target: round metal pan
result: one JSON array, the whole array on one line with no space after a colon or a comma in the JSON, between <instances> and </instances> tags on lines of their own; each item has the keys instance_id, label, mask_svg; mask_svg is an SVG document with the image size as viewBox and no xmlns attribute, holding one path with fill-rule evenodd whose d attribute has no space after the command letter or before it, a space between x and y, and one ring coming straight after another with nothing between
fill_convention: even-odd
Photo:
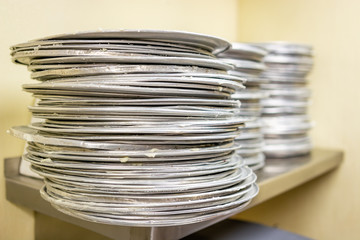
<instances>
[{"instance_id":1,"label":"round metal pan","mask_svg":"<svg viewBox=\"0 0 360 240\"><path fill-rule=\"evenodd\" d=\"M239 210L243 208L247 205L249 200L253 198L258 192L258 188L254 185L253 190L245 197L239 200L226 205L226 204L218 206L221 209L213 209L207 214L197 214L189 216L189 215L178 216L177 218L173 219L166 217L162 219L155 220L147 218L140 217L133 219L130 217L123 216L105 215L99 216L93 213L86 213L80 211L76 211L72 209L62 208L55 204L53 205L59 210L68 214L90 221L98 222L115 225L145 226L167 226L188 224L203 221L228 214L231 211L235 211ZM43 189L41 192L43 197L47 198L46 190ZM47 199L50 201L52 199Z\"/></svg>"},{"instance_id":2,"label":"round metal pan","mask_svg":"<svg viewBox=\"0 0 360 240\"><path fill-rule=\"evenodd\" d=\"M230 43L222 39L212 36L195 33L180 31L154 30L103 30L99 31L79 32L78 33L57 35L43 38L37 40L33 40L33 42L37 41L58 40L67 40L72 39L76 40L99 39L103 40L106 39L119 39L142 40L149 40L170 43L193 46L201 48L206 47L208 51L211 51L215 54L223 51L230 47ZM15 48L21 47L25 45L20 44L12 47ZM28 42L31 44L32 41Z\"/></svg>"},{"instance_id":3,"label":"round metal pan","mask_svg":"<svg viewBox=\"0 0 360 240\"><path fill-rule=\"evenodd\" d=\"M137 64L108 64L105 66L101 66L97 67L96 65L91 67L72 67L60 69L53 69L40 71L31 73L31 77L35 79L42 80L46 80L56 78L71 77L92 76L101 75L124 74L133 74L156 73L166 73L164 74L173 73L192 73L196 74L201 73L208 74L221 75L226 73L225 71L216 69L200 67L192 66L171 65L151 64L146 64L141 65Z\"/></svg>"}]
</instances>

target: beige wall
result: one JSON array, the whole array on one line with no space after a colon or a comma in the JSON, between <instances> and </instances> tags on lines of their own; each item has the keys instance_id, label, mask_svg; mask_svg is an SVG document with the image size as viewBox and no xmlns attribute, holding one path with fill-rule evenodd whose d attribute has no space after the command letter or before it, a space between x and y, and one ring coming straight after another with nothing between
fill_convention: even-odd
<instances>
[{"instance_id":1,"label":"beige wall","mask_svg":"<svg viewBox=\"0 0 360 240\"><path fill-rule=\"evenodd\" d=\"M313 140L316 146L340 148L345 149L345 161L339 170L303 186L242 214L241 218L257 221L270 225L274 225L318 239L360 239L360 190L359 186L360 178L360 67L360 31L358 26L360 9L360 2L355 0L273 0L269 1L255 0L239 0L239 23L238 40L245 41L258 41L285 40L312 44L315 49L315 68L309 79L313 94L310 114L316 125L312 133Z\"/></svg>"},{"instance_id":2,"label":"beige wall","mask_svg":"<svg viewBox=\"0 0 360 240\"><path fill-rule=\"evenodd\" d=\"M48 35L69 32L102 29L165 29L184 30L216 35L231 40L235 40L237 25L237 0L220 1L198 0L155 0L151 1L139 0L124 1L120 0L67 0L57 1L35 0L0 0L0 60L1 76L0 85L0 158L20 155L23 148L23 142L7 135L4 131L14 125L26 124L30 118L25 107L31 103L31 95L21 92L21 84L29 81L29 74L24 66L12 64L9 55L9 46L18 43ZM33 239L34 220L32 212L14 205L5 200L5 195L3 169L3 163L0 167L0 239L8 240L13 239Z\"/></svg>"}]
</instances>

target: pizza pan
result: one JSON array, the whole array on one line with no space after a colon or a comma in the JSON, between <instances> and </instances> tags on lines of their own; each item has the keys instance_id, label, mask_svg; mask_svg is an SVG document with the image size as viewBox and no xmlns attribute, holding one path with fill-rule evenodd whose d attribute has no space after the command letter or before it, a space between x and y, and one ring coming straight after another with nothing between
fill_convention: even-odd
<instances>
[{"instance_id":1,"label":"pizza pan","mask_svg":"<svg viewBox=\"0 0 360 240\"><path fill-rule=\"evenodd\" d=\"M116 39L145 40L149 40L176 44L193 46L201 48L204 46L210 51L213 51L215 54L223 51L230 47L230 44L226 41L222 39L215 37L202 34L179 31L157 30L99 30L101 31L78 32L79 33L66 34L51 36L35 40L29 42L30 44L35 41L60 40L86 40L90 39L97 40L111 39L118 40ZM16 48L23 45L16 45L12 48Z\"/></svg>"}]
</instances>

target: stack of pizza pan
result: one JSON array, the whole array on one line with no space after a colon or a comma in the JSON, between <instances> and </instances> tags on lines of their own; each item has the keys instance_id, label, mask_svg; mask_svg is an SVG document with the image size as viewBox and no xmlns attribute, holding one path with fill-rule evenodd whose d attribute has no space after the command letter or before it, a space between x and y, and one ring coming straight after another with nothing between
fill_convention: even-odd
<instances>
[{"instance_id":1,"label":"stack of pizza pan","mask_svg":"<svg viewBox=\"0 0 360 240\"><path fill-rule=\"evenodd\" d=\"M238 115L239 119L246 117L248 117L250 121L246 122L244 130L235 140L241 145L241 148L237 150L237 153L244 158L246 164L254 170L262 168L265 164L265 157L262 149L264 144L260 118L261 114L261 100L266 96L260 88L260 84L265 83L266 79L259 76L265 68L263 61L263 58L266 56L267 52L264 48L244 43L233 43L230 49L217 55L220 59L227 63L233 64L235 68L229 71L229 75L242 77L246 79L245 85L246 89L239 89L232 95L232 99L240 100L241 104L240 111Z\"/></svg>"},{"instance_id":2,"label":"stack of pizza pan","mask_svg":"<svg viewBox=\"0 0 360 240\"><path fill-rule=\"evenodd\" d=\"M313 65L312 50L311 46L282 42L275 42L271 43L258 44L267 49L269 53L264 59L267 69L263 72L262 77L270 82L262 84L262 89L267 92L268 98L262 100L263 109L262 116L262 120L264 125L265 147L265 154L269 157L293 157L303 155L309 153L311 149L311 143L308 134L312 124L307 114L308 102L309 104L310 91L306 86L306 77L311 70Z\"/></svg>"},{"instance_id":3,"label":"stack of pizza pan","mask_svg":"<svg viewBox=\"0 0 360 240\"><path fill-rule=\"evenodd\" d=\"M72 216L91 221L112 224L136 226L164 226L188 224L207 220L243 209L257 193L256 176L236 152L240 145L233 140L243 131L249 131L244 126L249 117L239 117L240 102L230 96L244 88L243 78L226 74L233 66L217 59L214 55L229 48L229 43L216 37L178 31L125 30L115 31L86 32L53 36L16 45L11 48L14 62L27 65L32 77L39 82L23 85L24 90L33 94L37 103L29 108L34 118L40 120L29 125L14 127L10 130L11 134L26 140L29 145L23 159L30 162L32 170L44 177L45 184L40 194L57 209Z\"/></svg>"}]
</instances>

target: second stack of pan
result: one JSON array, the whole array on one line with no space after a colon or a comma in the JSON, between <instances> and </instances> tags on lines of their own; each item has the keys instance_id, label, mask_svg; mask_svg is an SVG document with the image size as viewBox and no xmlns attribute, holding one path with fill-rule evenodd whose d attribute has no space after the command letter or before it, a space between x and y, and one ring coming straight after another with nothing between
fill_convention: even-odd
<instances>
[{"instance_id":1,"label":"second stack of pan","mask_svg":"<svg viewBox=\"0 0 360 240\"><path fill-rule=\"evenodd\" d=\"M260 89L260 84L264 83L268 80L259 77L265 67L263 60L267 52L264 48L243 43L233 43L230 49L217 55L220 59L227 63L233 64L236 67L232 70L228 71L230 75L246 78L245 89L239 89L236 93L232 95L232 99L241 100L241 105L239 115L237 116L241 118L246 117L250 120L246 123L244 128L240 135L235 140L240 144L241 148L237 150L237 153L245 160L246 164L254 170L262 168L265 163L265 157L262 151L263 145L263 137L261 129L261 123L259 118L261 114L261 101L265 96L264 92Z\"/></svg>"},{"instance_id":2,"label":"second stack of pan","mask_svg":"<svg viewBox=\"0 0 360 240\"><path fill-rule=\"evenodd\" d=\"M282 42L275 42L271 43L258 44L268 50L268 54L264 59L267 69L262 73L262 77L270 82L261 85L262 89L267 92L268 98L262 100L263 109L261 118L264 126L265 146L264 151L267 157L293 157L307 154L311 149L311 143L307 133L311 127L311 123L307 114L308 100L310 96L310 91L306 86L306 77L311 70L313 65L312 52L311 46Z\"/></svg>"}]
</instances>

